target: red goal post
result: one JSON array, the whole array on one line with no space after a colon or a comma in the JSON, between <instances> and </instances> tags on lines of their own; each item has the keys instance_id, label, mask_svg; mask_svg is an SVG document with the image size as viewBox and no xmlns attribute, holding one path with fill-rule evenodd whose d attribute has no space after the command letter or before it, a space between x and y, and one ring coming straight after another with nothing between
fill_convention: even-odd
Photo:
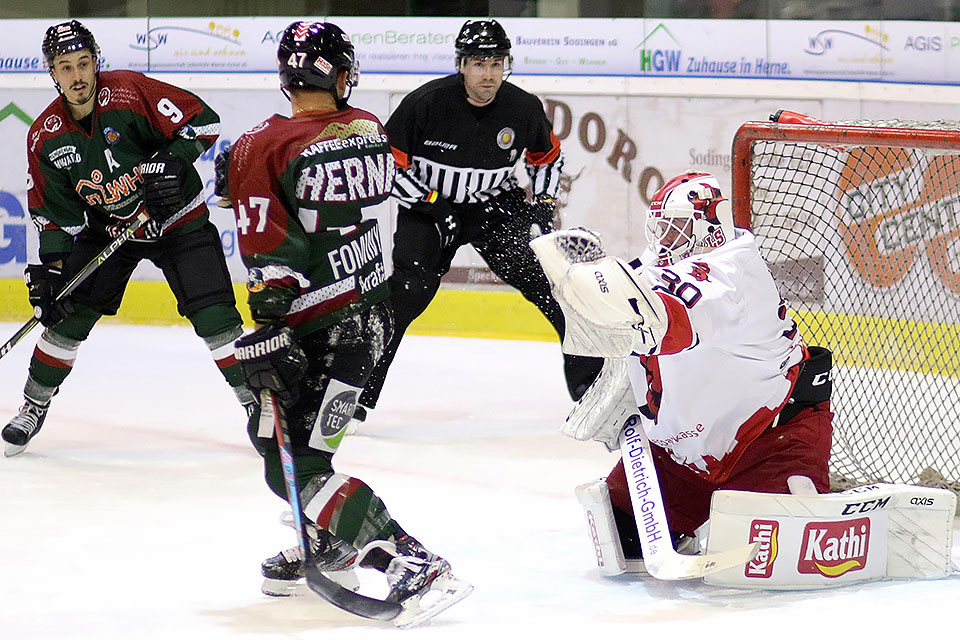
<instances>
[{"instance_id":1,"label":"red goal post","mask_svg":"<svg viewBox=\"0 0 960 640\"><path fill-rule=\"evenodd\" d=\"M834 351L834 439L830 469L836 487L882 481L946 487L960 493L960 122L877 122L829 123L782 111L777 122L747 122L738 129L733 145L732 203L736 225L751 229L808 343L825 346Z\"/></svg>"}]
</instances>

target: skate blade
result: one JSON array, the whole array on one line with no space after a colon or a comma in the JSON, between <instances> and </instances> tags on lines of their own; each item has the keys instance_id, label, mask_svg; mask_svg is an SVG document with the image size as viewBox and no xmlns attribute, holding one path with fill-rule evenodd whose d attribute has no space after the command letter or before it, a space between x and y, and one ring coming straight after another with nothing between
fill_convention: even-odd
<instances>
[{"instance_id":1,"label":"skate blade","mask_svg":"<svg viewBox=\"0 0 960 640\"><path fill-rule=\"evenodd\" d=\"M264 578L261 588L261 592L272 597L288 597L293 596L297 597L312 593L303 578L296 581ZM360 582L355 570L347 570L343 571L324 571L323 574L346 589L356 592L360 589Z\"/></svg>"},{"instance_id":2,"label":"skate blade","mask_svg":"<svg viewBox=\"0 0 960 640\"><path fill-rule=\"evenodd\" d=\"M20 445L16 445L9 443L5 443L4 452L4 457L12 457L18 455L23 452L27 448L28 444Z\"/></svg>"},{"instance_id":3,"label":"skate blade","mask_svg":"<svg viewBox=\"0 0 960 640\"><path fill-rule=\"evenodd\" d=\"M431 619L465 598L472 593L474 587L470 584L450 576L436 580L431 589L421 597L414 597L404 603L404 609L394 620L395 625L401 629L407 629L421 624Z\"/></svg>"}]
</instances>

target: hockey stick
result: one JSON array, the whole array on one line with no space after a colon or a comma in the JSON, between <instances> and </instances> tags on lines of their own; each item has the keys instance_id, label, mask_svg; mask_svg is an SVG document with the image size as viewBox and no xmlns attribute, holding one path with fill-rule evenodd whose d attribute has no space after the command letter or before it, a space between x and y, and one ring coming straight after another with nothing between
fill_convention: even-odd
<instances>
[{"instance_id":1,"label":"hockey stick","mask_svg":"<svg viewBox=\"0 0 960 640\"><path fill-rule=\"evenodd\" d=\"M122 245L136 233L149 219L146 211L141 211L137 216L114 240L89 262L67 283L54 300L59 301L67 297ZM22 326L0 349L0 359L4 356L40 322L35 316Z\"/></svg>"},{"instance_id":2,"label":"hockey stick","mask_svg":"<svg viewBox=\"0 0 960 640\"><path fill-rule=\"evenodd\" d=\"M274 423L284 479L298 537L298 541L304 560L305 577L309 588L329 603L347 612L366 618L381 620L394 620L402 611L401 605L362 595L345 588L326 576L317 568L309 542L309 535L306 528L306 521L301 507L299 490L288 427L282 408L271 391L262 391L261 410L269 409L273 414Z\"/></svg>"},{"instance_id":3,"label":"hockey stick","mask_svg":"<svg viewBox=\"0 0 960 640\"><path fill-rule=\"evenodd\" d=\"M683 555L675 551L670 535L661 490L648 439L637 416L632 416L626 423L619 437L620 449L638 529L645 568L652 576L662 580L679 580L702 577L725 569L744 564L752 559L759 547L759 543L754 543L719 553L696 555Z\"/></svg>"}]
</instances>

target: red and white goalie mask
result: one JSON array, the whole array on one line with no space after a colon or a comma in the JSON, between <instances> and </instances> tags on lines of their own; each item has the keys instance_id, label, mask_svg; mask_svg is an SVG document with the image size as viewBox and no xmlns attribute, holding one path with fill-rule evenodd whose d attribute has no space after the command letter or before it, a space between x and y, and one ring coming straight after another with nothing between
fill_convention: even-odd
<instances>
[{"instance_id":1,"label":"red and white goalie mask","mask_svg":"<svg viewBox=\"0 0 960 640\"><path fill-rule=\"evenodd\" d=\"M733 239L733 227L727 199L723 197L716 177L706 173L688 172L668 180L654 196L647 214L645 234L650 247L658 251L657 266L667 266L697 253L705 253Z\"/></svg>"}]
</instances>

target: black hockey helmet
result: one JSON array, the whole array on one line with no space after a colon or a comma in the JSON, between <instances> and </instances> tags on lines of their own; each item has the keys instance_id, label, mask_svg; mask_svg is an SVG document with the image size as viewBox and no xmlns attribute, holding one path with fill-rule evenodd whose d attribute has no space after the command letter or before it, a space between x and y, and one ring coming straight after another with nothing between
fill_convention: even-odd
<instances>
[{"instance_id":1,"label":"black hockey helmet","mask_svg":"<svg viewBox=\"0 0 960 640\"><path fill-rule=\"evenodd\" d=\"M100 50L92 33L89 29L77 20L66 22L49 27L45 33L42 45L42 52L44 56L45 65L48 70L52 68L54 59L58 56L83 49L88 49L95 60L100 61Z\"/></svg>"},{"instance_id":2,"label":"black hockey helmet","mask_svg":"<svg viewBox=\"0 0 960 640\"><path fill-rule=\"evenodd\" d=\"M327 22L298 21L289 25L283 32L278 49L278 68L282 87L287 89L296 88L315 88L335 90L337 78L340 70L344 69L348 70L347 87L355 87L358 82L359 70L354 48L347 34L335 24Z\"/></svg>"},{"instance_id":3,"label":"black hockey helmet","mask_svg":"<svg viewBox=\"0 0 960 640\"><path fill-rule=\"evenodd\" d=\"M463 24L455 42L455 48L458 65L461 58L470 57L510 57L511 43L503 28L495 19L481 19L479 20L469 20Z\"/></svg>"}]
</instances>

